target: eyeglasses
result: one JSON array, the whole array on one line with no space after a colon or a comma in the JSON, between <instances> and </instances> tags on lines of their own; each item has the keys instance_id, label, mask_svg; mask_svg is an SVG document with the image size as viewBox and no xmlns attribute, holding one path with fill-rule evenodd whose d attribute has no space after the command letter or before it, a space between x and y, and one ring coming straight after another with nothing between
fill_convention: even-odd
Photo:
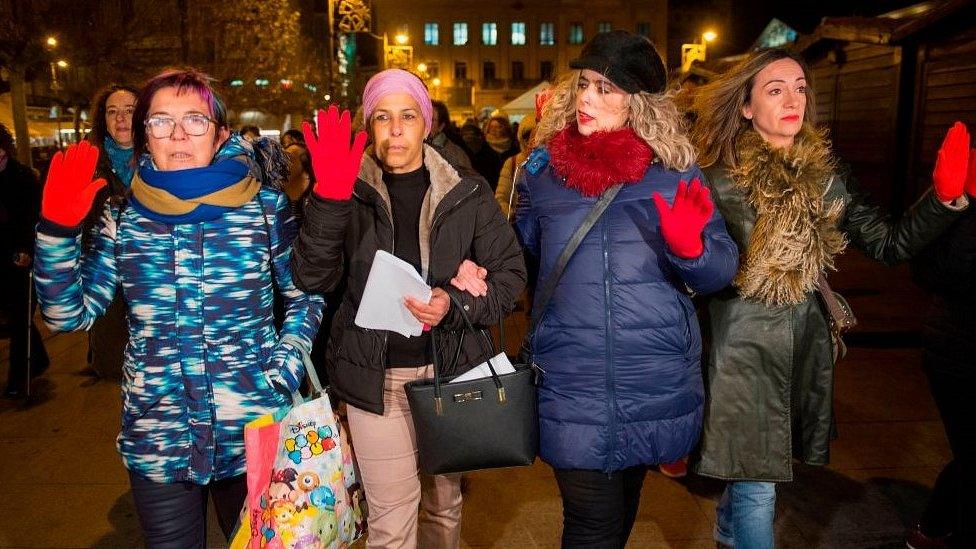
<instances>
[{"instance_id":1,"label":"eyeglasses","mask_svg":"<svg viewBox=\"0 0 976 549\"><path fill-rule=\"evenodd\" d=\"M115 118L120 116L124 118L131 118L134 112L134 107L114 108L108 108L105 113L107 118Z\"/></svg>"},{"instance_id":2,"label":"eyeglasses","mask_svg":"<svg viewBox=\"0 0 976 549\"><path fill-rule=\"evenodd\" d=\"M163 116L154 116L146 119L146 127L148 132L151 137L158 139L170 138L174 134L177 122L174 118ZM190 136L200 136L206 134L211 123L217 123L205 115L197 113L184 115L180 120L180 126L185 133Z\"/></svg>"}]
</instances>

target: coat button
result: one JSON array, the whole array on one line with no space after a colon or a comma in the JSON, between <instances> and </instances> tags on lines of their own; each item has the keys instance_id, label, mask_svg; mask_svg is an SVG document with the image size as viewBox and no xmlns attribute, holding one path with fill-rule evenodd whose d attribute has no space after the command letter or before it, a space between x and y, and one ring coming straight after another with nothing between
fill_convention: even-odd
<instances>
[{"instance_id":1,"label":"coat button","mask_svg":"<svg viewBox=\"0 0 976 549\"><path fill-rule=\"evenodd\" d=\"M469 305L466 305L466 303L463 307L465 311L469 311L470 309L469 310Z\"/></svg>"}]
</instances>

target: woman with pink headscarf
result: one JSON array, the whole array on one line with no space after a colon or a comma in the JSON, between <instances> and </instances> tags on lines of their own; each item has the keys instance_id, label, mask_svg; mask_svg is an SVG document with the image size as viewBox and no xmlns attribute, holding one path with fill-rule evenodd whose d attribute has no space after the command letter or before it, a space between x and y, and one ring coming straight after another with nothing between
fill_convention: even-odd
<instances>
[{"instance_id":1,"label":"woman with pink headscarf","mask_svg":"<svg viewBox=\"0 0 976 549\"><path fill-rule=\"evenodd\" d=\"M429 476L419 473L416 438L403 384L432 376L433 348L437 351L440 375L454 376L489 358L475 337L462 338L461 307L476 326L491 326L512 310L527 278L521 250L486 181L474 172L454 167L424 141L431 129L432 105L425 86L415 75L394 68L377 74L367 83L363 96L364 122L373 144L363 153L367 135L360 131L352 141L350 115L334 107L318 113L317 137L306 123L304 130L317 182L306 210L306 221L294 246L292 264L297 285L307 292L328 293L345 282L344 297L333 322L326 357L329 379L334 394L348 405L349 424L369 507L367 547L458 547L460 538L460 474ZM407 338L393 332L360 328L353 324L376 250L384 250L411 264L434 290L427 304L407 297L405 304L414 316L430 328L422 336Z\"/></svg>"}]
</instances>

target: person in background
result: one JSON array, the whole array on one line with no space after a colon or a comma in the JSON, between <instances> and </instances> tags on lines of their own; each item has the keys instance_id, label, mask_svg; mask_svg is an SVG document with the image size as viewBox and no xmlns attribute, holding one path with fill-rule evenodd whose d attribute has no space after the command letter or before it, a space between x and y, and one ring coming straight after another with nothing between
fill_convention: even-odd
<instances>
[{"instance_id":1,"label":"person in background","mask_svg":"<svg viewBox=\"0 0 976 549\"><path fill-rule=\"evenodd\" d=\"M489 358L478 340L464 336L460 307L479 328L494 325L511 310L525 283L524 263L514 232L499 211L486 182L474 172L455 168L433 147L423 143L432 128L433 110L426 87L417 76L399 69L388 69L371 77L363 93L363 118L375 144L363 154L367 136L360 132L353 141L348 110L341 115L335 106L318 114L317 137L307 124L304 128L317 180L295 248L293 268L298 286L312 293L332 292L342 280L347 286L332 326L327 365L332 392L346 404L351 435L369 508L367 548L457 548L460 543L461 491L459 474L428 476L419 472L416 433L403 384L433 376L433 348L437 349L440 376L454 376ZM415 318L429 327L420 337L404 337L398 333L357 327L354 322L376 251L387 250L411 265L433 290L428 303L406 298L405 305ZM458 283L470 257L485 269L476 289Z\"/></svg>"},{"instance_id":2,"label":"person in background","mask_svg":"<svg viewBox=\"0 0 976 549\"><path fill-rule=\"evenodd\" d=\"M253 141L260 137L260 128L255 125L245 125L240 128L239 133L241 137L248 141Z\"/></svg>"},{"instance_id":3,"label":"person in background","mask_svg":"<svg viewBox=\"0 0 976 549\"><path fill-rule=\"evenodd\" d=\"M479 174L489 183L493 192L497 184L501 166L501 158L491 147L487 145L482 131L476 123L468 122L461 127L461 135L465 144L465 148L473 168Z\"/></svg>"},{"instance_id":4,"label":"person in background","mask_svg":"<svg viewBox=\"0 0 976 549\"><path fill-rule=\"evenodd\" d=\"M432 101L433 115L431 133L426 142L435 147L452 165L472 169L471 161L464 149L453 140L449 133L452 127L449 111L445 103L438 101Z\"/></svg>"},{"instance_id":5,"label":"person in background","mask_svg":"<svg viewBox=\"0 0 976 549\"><path fill-rule=\"evenodd\" d=\"M530 115L523 118L519 127L519 140L520 152L506 160L502 166L495 191L495 197L502 212L507 218L511 219L511 212L518 200L515 191L515 179L517 172L526 160L532 148L531 140L536 126L536 121L534 115Z\"/></svg>"},{"instance_id":6,"label":"person in background","mask_svg":"<svg viewBox=\"0 0 976 549\"><path fill-rule=\"evenodd\" d=\"M192 69L168 69L150 79L140 92L133 117L134 148L139 161L127 205L106 204L92 249L83 257L80 245L81 225L105 179L92 180L99 150L85 141L54 157L43 194L34 266L43 319L53 331L86 330L106 309L120 288L124 292L130 336L125 355L121 429L117 441L148 548L206 548L208 499L213 501L220 529L229 537L238 519L246 493L243 429L249 421L289 406L304 377L304 360L320 320L322 301L295 288L290 270L291 236L298 232L285 195L272 186L283 174L272 172L285 162L279 147L271 160L256 155L250 143L228 129L226 108L205 74ZM282 329L276 328L272 311L275 290L281 294L286 312Z\"/></svg>"},{"instance_id":7,"label":"person in background","mask_svg":"<svg viewBox=\"0 0 976 549\"><path fill-rule=\"evenodd\" d=\"M132 129L135 104L139 91L131 86L112 84L100 89L92 101L92 130L87 139L100 151L95 177L105 179L107 183L98 193L82 228L82 242L83 256L89 252L97 236L97 229L105 204L110 201L116 205L124 204L136 166L133 151L134 140ZM121 382L124 350L129 338L126 320L126 308L122 292L116 292L115 298L106 310L105 314L97 318L88 333L89 341L88 364L99 377Z\"/></svg>"},{"instance_id":8,"label":"person in background","mask_svg":"<svg viewBox=\"0 0 976 549\"><path fill-rule=\"evenodd\" d=\"M976 547L976 502L972 497L976 484L976 423L971 404L976 400L976 264L976 209L970 209L915 259L912 265L915 280L932 294L932 301L923 321L923 351L922 364L952 452L952 459L939 473L927 506L915 527L909 532L907 543L911 549L924 549L950 547ZM976 197L976 149L971 149L965 190L971 201Z\"/></svg>"},{"instance_id":9,"label":"person in background","mask_svg":"<svg viewBox=\"0 0 976 549\"><path fill-rule=\"evenodd\" d=\"M545 288L568 241L603 194L620 183L620 189L567 264L544 311L537 291L532 316L539 321L529 343L532 360L542 372L538 392L541 458L553 467L563 504L562 548L625 548L636 517L648 465L674 461L692 450L700 435L704 397L700 364L702 344L691 294L705 294L723 289L733 278L739 255L718 211L713 206L678 111L665 91L666 67L648 38L623 31L597 33L569 65L573 70L556 85L536 129L536 145L517 181L516 227L529 262L539 265L537 285Z\"/></svg>"},{"instance_id":10,"label":"person in background","mask_svg":"<svg viewBox=\"0 0 976 549\"><path fill-rule=\"evenodd\" d=\"M497 114L489 118L485 126L485 138L490 147L498 154L502 163L503 163L520 152L520 141L516 138L516 134L507 116Z\"/></svg>"},{"instance_id":11,"label":"person in background","mask_svg":"<svg viewBox=\"0 0 976 549\"><path fill-rule=\"evenodd\" d=\"M30 278L30 269L34 247L34 229L39 217L41 189L34 171L17 160L13 136L5 126L0 123L0 285L0 301L6 318L10 341L9 365L4 396L8 398L18 398L24 395L31 380L46 371L50 363L41 335L33 321L36 301ZM28 377L28 359L31 373Z\"/></svg>"},{"instance_id":12,"label":"person in background","mask_svg":"<svg viewBox=\"0 0 976 549\"><path fill-rule=\"evenodd\" d=\"M284 132L281 137L281 144L288 156L289 170L289 177L283 188L297 215L301 219L301 213L304 208L303 203L309 192L314 181L314 175L311 168L310 155L301 131L296 129L291 129Z\"/></svg>"},{"instance_id":13,"label":"person in background","mask_svg":"<svg viewBox=\"0 0 976 549\"><path fill-rule=\"evenodd\" d=\"M859 187L849 167L834 154L824 132L815 127L815 89L803 60L785 49L757 51L697 92L694 105L697 118L692 136L718 207L743 258L733 284L706 301L711 342L708 359L705 421L700 448L691 465L697 474L729 481L717 508L715 539L720 546L763 549L773 548L776 483L792 481L794 456L810 465L827 465L834 423L833 406L834 363L838 353L818 294L824 274L834 269L835 258L849 243L873 259L891 264L910 259L956 220L968 204L963 191L970 138L961 124L949 131L937 164L933 190L926 193L899 221L891 220Z\"/></svg>"}]
</instances>

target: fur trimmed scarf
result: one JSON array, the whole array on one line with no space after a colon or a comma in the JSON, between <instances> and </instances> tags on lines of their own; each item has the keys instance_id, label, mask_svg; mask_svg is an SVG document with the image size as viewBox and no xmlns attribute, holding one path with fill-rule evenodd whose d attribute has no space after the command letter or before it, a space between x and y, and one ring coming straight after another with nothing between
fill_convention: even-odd
<instances>
[{"instance_id":1,"label":"fur trimmed scarf","mask_svg":"<svg viewBox=\"0 0 976 549\"><path fill-rule=\"evenodd\" d=\"M641 180L653 158L653 149L630 128L607 132L597 132L585 137L580 134L575 124L570 124L551 139L547 145L555 172L566 179L565 185L580 192L583 196L592 197L599 196L608 188L618 183L633 183Z\"/></svg>"},{"instance_id":2,"label":"fur trimmed scarf","mask_svg":"<svg viewBox=\"0 0 976 549\"><path fill-rule=\"evenodd\" d=\"M757 132L750 130L739 136L737 144L739 164L731 173L736 186L745 191L748 202L756 211L757 215L741 267L734 281L742 297L757 300L768 306L793 305L803 302L807 294L814 291L818 277L827 270L834 270L834 257L845 249L847 242L838 225L844 204L840 199L825 201L827 186L835 172L836 164L825 136L805 126L789 148L773 149Z\"/></svg>"}]
</instances>

